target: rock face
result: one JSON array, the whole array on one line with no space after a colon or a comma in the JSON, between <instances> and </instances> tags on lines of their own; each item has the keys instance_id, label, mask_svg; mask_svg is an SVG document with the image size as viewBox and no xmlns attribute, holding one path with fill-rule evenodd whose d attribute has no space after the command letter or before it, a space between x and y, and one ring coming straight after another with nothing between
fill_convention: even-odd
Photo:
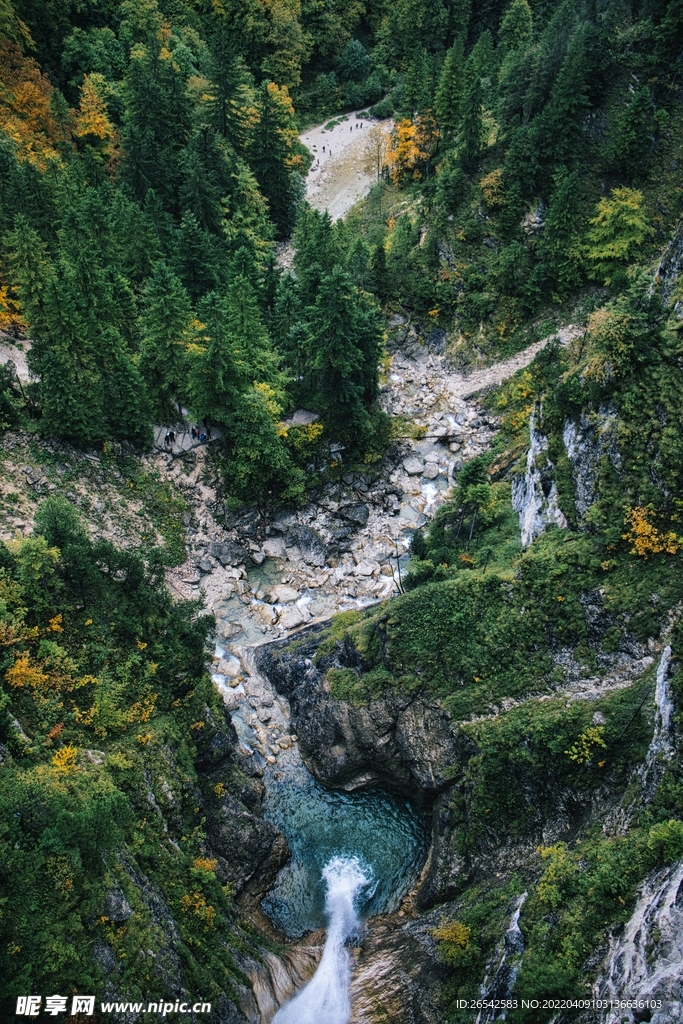
<instances>
[{"instance_id":1,"label":"rock face","mask_svg":"<svg viewBox=\"0 0 683 1024\"><path fill-rule=\"evenodd\" d=\"M443 772L456 755L455 741L447 713L422 695L412 696L393 693L359 707L333 698L325 688L324 675L329 668L349 668L357 665L360 655L347 645L339 645L333 653L322 658L317 667L312 661L318 642L315 628L293 652L280 642L256 651L256 661L260 671L266 674L279 693L288 698L302 753L313 774L326 785L351 790L375 783L403 792L417 803L428 804L448 784Z\"/></svg>"},{"instance_id":2,"label":"rock face","mask_svg":"<svg viewBox=\"0 0 683 1024\"><path fill-rule=\"evenodd\" d=\"M661 1000L664 1007L649 1018L653 1024L673 1024L681 1019L683 1011L683 858L671 866L654 872L641 884L637 904L621 935L612 941L602 974L595 986L595 996L600 999ZM602 1019L607 1024L634 1024L644 1019L636 1007L605 1011Z\"/></svg>"},{"instance_id":3,"label":"rock face","mask_svg":"<svg viewBox=\"0 0 683 1024\"><path fill-rule=\"evenodd\" d=\"M568 420L564 425L563 439L572 468L575 488L575 503L578 516L582 519L595 500L597 491L598 464L603 454L607 453L617 470L619 457L612 429L616 422L616 414L615 410L601 409L599 413L590 417L584 414L579 424Z\"/></svg>"},{"instance_id":4,"label":"rock face","mask_svg":"<svg viewBox=\"0 0 683 1024\"><path fill-rule=\"evenodd\" d=\"M207 819L207 836L212 851L219 861L217 875L223 883L229 882L237 894L246 888L251 897L259 898L267 891L279 869L290 855L285 839L276 827L248 809L243 803L228 793L222 801L220 807Z\"/></svg>"},{"instance_id":5,"label":"rock face","mask_svg":"<svg viewBox=\"0 0 683 1024\"><path fill-rule=\"evenodd\" d=\"M564 528L568 525L566 519L559 507L557 487L552 473L553 467L546 455L548 444L547 438L536 429L535 418L533 413L530 420L530 446L527 456L525 473L513 479L512 488L512 506L519 514L521 540L523 548L527 548L534 540L543 533L550 522Z\"/></svg>"}]
</instances>

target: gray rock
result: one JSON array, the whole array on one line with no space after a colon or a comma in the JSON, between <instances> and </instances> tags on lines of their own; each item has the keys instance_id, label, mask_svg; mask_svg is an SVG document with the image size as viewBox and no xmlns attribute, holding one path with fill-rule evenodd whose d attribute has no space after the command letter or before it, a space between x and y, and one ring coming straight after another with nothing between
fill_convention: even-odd
<instances>
[{"instance_id":1,"label":"gray rock","mask_svg":"<svg viewBox=\"0 0 683 1024\"><path fill-rule=\"evenodd\" d=\"M433 462L430 462L426 464L422 474L423 477L428 480L432 480L436 479L439 475L439 469L437 464Z\"/></svg>"},{"instance_id":2,"label":"gray rock","mask_svg":"<svg viewBox=\"0 0 683 1024\"><path fill-rule=\"evenodd\" d=\"M278 611L270 604L264 604L258 607L258 615L262 622L267 626L272 626L278 620Z\"/></svg>"},{"instance_id":3,"label":"gray rock","mask_svg":"<svg viewBox=\"0 0 683 1024\"><path fill-rule=\"evenodd\" d=\"M292 629L302 625L306 621L302 612L295 606L284 609L279 618L278 623L283 629Z\"/></svg>"},{"instance_id":4,"label":"gray rock","mask_svg":"<svg viewBox=\"0 0 683 1024\"><path fill-rule=\"evenodd\" d=\"M268 557L286 559L286 546L284 540L280 537L273 537L275 538L270 538L265 541L262 549L265 556Z\"/></svg>"},{"instance_id":5,"label":"gray rock","mask_svg":"<svg viewBox=\"0 0 683 1024\"><path fill-rule=\"evenodd\" d=\"M425 341L429 350L434 353L440 355L445 351L447 337L445 331L439 327L429 332L425 335Z\"/></svg>"},{"instance_id":6,"label":"gray rock","mask_svg":"<svg viewBox=\"0 0 683 1024\"><path fill-rule=\"evenodd\" d=\"M403 467L406 473L411 476L420 475L423 471L424 465L419 459L414 456L409 456L403 460Z\"/></svg>"},{"instance_id":7,"label":"gray rock","mask_svg":"<svg viewBox=\"0 0 683 1024\"><path fill-rule=\"evenodd\" d=\"M118 887L114 887L107 892L104 903L104 913L109 919L115 923L121 923L126 921L131 917L133 912L122 890Z\"/></svg>"},{"instance_id":8,"label":"gray rock","mask_svg":"<svg viewBox=\"0 0 683 1024\"><path fill-rule=\"evenodd\" d=\"M247 549L241 545L233 542L215 542L210 543L209 554L217 559L224 565L236 565L245 564L249 556Z\"/></svg>"},{"instance_id":9,"label":"gray rock","mask_svg":"<svg viewBox=\"0 0 683 1024\"><path fill-rule=\"evenodd\" d=\"M297 547L302 558L308 565L319 566L325 565L326 559L326 547L321 537L312 528L296 524L289 529L287 536L287 545Z\"/></svg>"},{"instance_id":10,"label":"gray rock","mask_svg":"<svg viewBox=\"0 0 683 1024\"><path fill-rule=\"evenodd\" d=\"M214 567L215 564L213 560L208 557L203 557L198 564L198 569L203 573L210 573Z\"/></svg>"},{"instance_id":11,"label":"gray rock","mask_svg":"<svg viewBox=\"0 0 683 1024\"><path fill-rule=\"evenodd\" d=\"M296 515L292 513L281 513L271 524L271 529L279 533L288 533L286 532L297 523Z\"/></svg>"},{"instance_id":12,"label":"gray rock","mask_svg":"<svg viewBox=\"0 0 683 1024\"><path fill-rule=\"evenodd\" d=\"M274 603L288 604L297 601L301 595L299 591L291 587L284 584L278 584L271 588L270 595L271 601Z\"/></svg>"},{"instance_id":13,"label":"gray rock","mask_svg":"<svg viewBox=\"0 0 683 1024\"><path fill-rule=\"evenodd\" d=\"M350 520L354 523L361 527L367 524L370 514L368 506L361 503L340 507L338 514L346 520Z\"/></svg>"},{"instance_id":14,"label":"gray rock","mask_svg":"<svg viewBox=\"0 0 683 1024\"><path fill-rule=\"evenodd\" d=\"M222 630L222 636L226 639L231 639L240 634L243 630L243 626L237 622L233 621L226 623Z\"/></svg>"},{"instance_id":15,"label":"gray rock","mask_svg":"<svg viewBox=\"0 0 683 1024\"><path fill-rule=\"evenodd\" d=\"M207 822L207 836L211 850L219 859L218 877L223 883L230 882L237 894L246 888L250 895L258 897L268 890L277 871L290 854L285 839L276 827L259 816L250 812L232 796L227 794L219 808L210 815Z\"/></svg>"}]
</instances>

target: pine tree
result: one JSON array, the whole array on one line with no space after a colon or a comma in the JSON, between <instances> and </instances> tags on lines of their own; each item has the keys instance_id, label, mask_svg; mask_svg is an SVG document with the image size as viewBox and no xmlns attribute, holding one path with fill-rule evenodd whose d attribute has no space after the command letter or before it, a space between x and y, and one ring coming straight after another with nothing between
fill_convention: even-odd
<instances>
[{"instance_id":1,"label":"pine tree","mask_svg":"<svg viewBox=\"0 0 683 1024\"><path fill-rule=\"evenodd\" d=\"M208 232L218 232L221 216L221 191L220 184L211 168L207 167L196 147L189 146L179 155L178 162L181 179L179 190L180 208L187 213L191 213L202 229Z\"/></svg>"},{"instance_id":2,"label":"pine tree","mask_svg":"<svg viewBox=\"0 0 683 1024\"><path fill-rule=\"evenodd\" d=\"M284 389L284 382L266 330L262 322L254 290L247 279L237 277L232 282L225 298L211 292L199 305L198 314L206 346L203 353L197 358L192 373L193 404L198 418L209 418L218 423L229 425L239 396L256 382L265 383L272 387L276 399L279 399Z\"/></svg>"},{"instance_id":3,"label":"pine tree","mask_svg":"<svg viewBox=\"0 0 683 1024\"><path fill-rule=\"evenodd\" d=\"M232 412L228 437L228 457L225 482L231 496L256 504L265 522L267 510L276 501L293 504L301 501L304 493L304 474L293 463L278 425L280 407L271 388L264 384L258 384L239 394Z\"/></svg>"},{"instance_id":4,"label":"pine tree","mask_svg":"<svg viewBox=\"0 0 683 1024\"><path fill-rule=\"evenodd\" d=\"M218 286L222 276L222 270L218 242L201 227L193 213L187 211L183 216L178 233L175 264L177 271L194 304L204 295Z\"/></svg>"},{"instance_id":5,"label":"pine tree","mask_svg":"<svg viewBox=\"0 0 683 1024\"><path fill-rule=\"evenodd\" d=\"M142 321L142 336L139 365L149 393L156 422L161 424L174 422L179 415L180 398L187 386L188 362L187 347L190 341L192 310L189 297L181 282L165 262L159 261L145 287Z\"/></svg>"},{"instance_id":6,"label":"pine tree","mask_svg":"<svg viewBox=\"0 0 683 1024\"><path fill-rule=\"evenodd\" d=\"M294 145L297 133L293 106L286 87L278 87L274 82L265 82L258 91L257 104L259 117L250 151L250 164L254 171L261 190L269 202L271 216L281 236L287 234L293 225L296 191L292 173L297 161Z\"/></svg>"},{"instance_id":7,"label":"pine tree","mask_svg":"<svg viewBox=\"0 0 683 1024\"><path fill-rule=\"evenodd\" d=\"M474 173L480 157L484 140L484 130L482 112L482 93L481 78L476 78L463 97L462 101L460 131L458 137L458 146L462 167L469 173Z\"/></svg>"},{"instance_id":8,"label":"pine tree","mask_svg":"<svg viewBox=\"0 0 683 1024\"><path fill-rule=\"evenodd\" d=\"M379 356L379 340L373 315L368 309L362 307L347 275L341 267L335 267L332 273L323 278L310 320L310 367L312 371L313 404L322 414L328 428L334 436L346 439L353 447L362 448L368 437L370 426L368 407L376 394Z\"/></svg>"},{"instance_id":9,"label":"pine tree","mask_svg":"<svg viewBox=\"0 0 683 1024\"><path fill-rule=\"evenodd\" d=\"M321 212L305 205L298 216L293 238L293 243L295 251L294 262L301 299L304 305L312 305L315 300L320 282L324 276L330 273L335 265L341 262L341 255L338 232L327 211Z\"/></svg>"},{"instance_id":10,"label":"pine tree","mask_svg":"<svg viewBox=\"0 0 683 1024\"><path fill-rule=\"evenodd\" d=\"M562 166L554 175L554 188L551 194L539 256L553 282L554 290L558 296L565 297L582 282L582 260L580 236L580 178L576 171L570 172Z\"/></svg>"},{"instance_id":11,"label":"pine tree","mask_svg":"<svg viewBox=\"0 0 683 1024\"><path fill-rule=\"evenodd\" d=\"M512 0L502 19L498 34L500 43L507 52L521 48L531 39L533 28L533 18L531 9L527 0Z\"/></svg>"},{"instance_id":12,"label":"pine tree","mask_svg":"<svg viewBox=\"0 0 683 1024\"><path fill-rule=\"evenodd\" d=\"M176 198L180 175L177 157L189 138L191 123L191 109L184 76L180 67L163 44L163 37L153 36L144 44L135 45L131 52L124 89L126 101L123 134L125 157L124 168L126 177L141 200L149 189L154 189L172 209Z\"/></svg>"},{"instance_id":13,"label":"pine tree","mask_svg":"<svg viewBox=\"0 0 683 1024\"><path fill-rule=\"evenodd\" d=\"M629 104L616 114L610 127L606 148L605 159L606 166L609 172L620 175L630 181L647 174L650 156L654 140L654 105L650 88L646 85L635 91Z\"/></svg>"},{"instance_id":14,"label":"pine tree","mask_svg":"<svg viewBox=\"0 0 683 1024\"><path fill-rule=\"evenodd\" d=\"M447 52L441 72L435 96L434 108L439 129L445 137L455 138L460 120L460 104L463 87L464 59L464 51L462 39L458 39L454 45Z\"/></svg>"},{"instance_id":15,"label":"pine tree","mask_svg":"<svg viewBox=\"0 0 683 1024\"><path fill-rule=\"evenodd\" d=\"M107 353L102 368L101 383L103 420L106 427L106 437L127 440L142 447L152 441L151 426L151 409L142 375L127 351L125 343L114 327L105 327L101 332L97 347L98 353Z\"/></svg>"},{"instance_id":16,"label":"pine tree","mask_svg":"<svg viewBox=\"0 0 683 1024\"><path fill-rule=\"evenodd\" d=\"M386 252L383 243L379 242L374 249L371 258L371 266L373 278L373 284L374 290L381 300L385 300L388 293L388 281Z\"/></svg>"},{"instance_id":17,"label":"pine tree","mask_svg":"<svg viewBox=\"0 0 683 1024\"><path fill-rule=\"evenodd\" d=\"M213 29L209 38L209 56L208 71L212 87L210 94L210 122L223 138L227 139L236 152L244 154L248 148L258 116L253 89L253 82L237 46L237 35L225 16L218 15L213 20Z\"/></svg>"}]
</instances>

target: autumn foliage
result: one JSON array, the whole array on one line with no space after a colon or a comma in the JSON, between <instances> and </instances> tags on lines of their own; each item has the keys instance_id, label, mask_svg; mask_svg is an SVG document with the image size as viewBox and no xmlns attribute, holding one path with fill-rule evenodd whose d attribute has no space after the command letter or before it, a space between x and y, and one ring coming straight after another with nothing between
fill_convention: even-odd
<instances>
[{"instance_id":1,"label":"autumn foliage","mask_svg":"<svg viewBox=\"0 0 683 1024\"><path fill-rule=\"evenodd\" d=\"M0 127L16 145L19 159L29 161L44 170L50 160L59 159L59 145L68 140L68 131L54 116L52 102L53 88L34 60L23 55L18 45L5 38L0 38Z\"/></svg>"},{"instance_id":2,"label":"autumn foliage","mask_svg":"<svg viewBox=\"0 0 683 1024\"><path fill-rule=\"evenodd\" d=\"M408 119L400 120L396 125L390 139L387 152L387 160L392 181L396 183L409 179L419 180L425 175L427 164L438 142L438 132L435 121L430 112L426 112L413 120Z\"/></svg>"},{"instance_id":3,"label":"autumn foliage","mask_svg":"<svg viewBox=\"0 0 683 1024\"><path fill-rule=\"evenodd\" d=\"M621 537L631 544L630 553L646 558L653 554L676 554L680 549L680 542L675 532L670 530L660 530L654 523L655 511L652 504L644 507L638 506L629 509L626 518L627 531Z\"/></svg>"}]
</instances>

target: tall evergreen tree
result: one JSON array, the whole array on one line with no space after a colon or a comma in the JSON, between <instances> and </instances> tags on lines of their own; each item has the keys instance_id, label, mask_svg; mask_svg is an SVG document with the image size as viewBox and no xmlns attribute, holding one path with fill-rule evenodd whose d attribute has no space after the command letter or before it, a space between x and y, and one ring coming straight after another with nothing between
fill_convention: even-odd
<instances>
[{"instance_id":1,"label":"tall evergreen tree","mask_svg":"<svg viewBox=\"0 0 683 1024\"><path fill-rule=\"evenodd\" d=\"M462 95L464 70L464 53L463 42L460 37L453 46L447 52L441 72L435 98L434 108L438 125L443 135L450 138L455 138L460 120L460 103Z\"/></svg>"},{"instance_id":2,"label":"tall evergreen tree","mask_svg":"<svg viewBox=\"0 0 683 1024\"><path fill-rule=\"evenodd\" d=\"M188 360L187 347L190 341L190 325L192 314L190 299L180 280L164 261L159 261L146 285L142 315L142 336L139 366L146 383L154 414L158 423L173 423L180 415L180 398L187 388Z\"/></svg>"},{"instance_id":3,"label":"tall evergreen tree","mask_svg":"<svg viewBox=\"0 0 683 1024\"><path fill-rule=\"evenodd\" d=\"M462 166L468 172L473 172L477 165L481 154L484 137L484 131L482 111L482 87L480 78L476 78L463 97L461 111L461 120L458 138L458 147Z\"/></svg>"},{"instance_id":4,"label":"tall evergreen tree","mask_svg":"<svg viewBox=\"0 0 683 1024\"><path fill-rule=\"evenodd\" d=\"M196 361L192 376L193 402L197 416L229 426L239 397L256 382L268 384L273 390L275 401L283 392L283 379L266 330L263 323L253 287L245 278L237 277L232 282L225 297L220 297L215 293L208 294L198 307L198 317L205 329L206 348Z\"/></svg>"},{"instance_id":5,"label":"tall evergreen tree","mask_svg":"<svg viewBox=\"0 0 683 1024\"><path fill-rule=\"evenodd\" d=\"M258 123L255 128L250 154L250 162L260 186L270 205L271 216L281 235L286 234L293 225L297 192L293 174L293 166L296 159L294 143L298 135L294 115L294 109L287 89L266 81L257 92Z\"/></svg>"},{"instance_id":6,"label":"tall evergreen tree","mask_svg":"<svg viewBox=\"0 0 683 1024\"><path fill-rule=\"evenodd\" d=\"M507 52L518 49L526 44L531 38L533 27L533 15L528 0L512 0L504 15L500 25L498 36L501 44Z\"/></svg>"},{"instance_id":7,"label":"tall evergreen tree","mask_svg":"<svg viewBox=\"0 0 683 1024\"><path fill-rule=\"evenodd\" d=\"M336 267L322 280L310 320L310 365L312 372L312 393L314 407L320 410L329 429L334 435L347 439L354 447L362 447L370 430L369 405L376 393L380 346L380 338L371 311L359 305L358 298L345 271L340 267Z\"/></svg>"}]
</instances>

